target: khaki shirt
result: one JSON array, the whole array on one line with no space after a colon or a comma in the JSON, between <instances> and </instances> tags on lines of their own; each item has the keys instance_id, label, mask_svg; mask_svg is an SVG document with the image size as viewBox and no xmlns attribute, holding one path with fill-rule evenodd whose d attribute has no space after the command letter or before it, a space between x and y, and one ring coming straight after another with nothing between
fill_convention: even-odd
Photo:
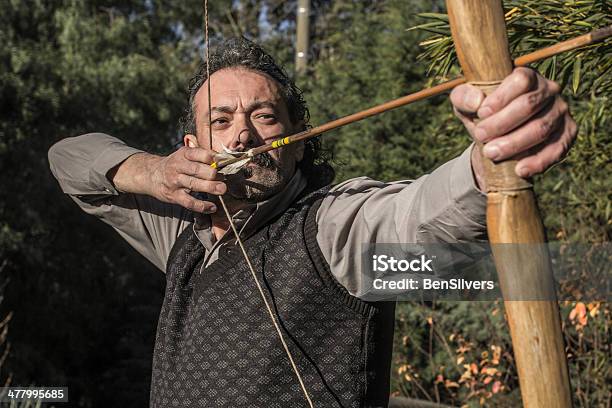
<instances>
[{"instance_id":1,"label":"khaki shirt","mask_svg":"<svg viewBox=\"0 0 612 408\"><path fill-rule=\"evenodd\" d=\"M317 241L334 276L352 295L359 295L364 290L360 276L361 260L357 255L363 243L448 243L481 241L486 234L485 219L486 197L475 185L470 162L471 146L460 156L442 165L431 173L414 180L384 182L365 177L350 179L333 187L323 200L316 215L318 228ZM177 205L164 203L145 195L119 193L106 176L107 172L134 154L143 151L128 146L119 139L99 132L61 140L51 147L48 154L51 170L62 188L85 212L95 216L111 226L136 250L161 270L165 271L168 256L176 239L185 228L193 228L205 249L205 261L207 265L217 258L219 248L235 241L230 233L217 241L212 231L209 216L194 213ZM306 186L306 180L298 170L283 191L267 200L235 213L233 219L240 235L248 235L286 209Z\"/></svg>"}]
</instances>

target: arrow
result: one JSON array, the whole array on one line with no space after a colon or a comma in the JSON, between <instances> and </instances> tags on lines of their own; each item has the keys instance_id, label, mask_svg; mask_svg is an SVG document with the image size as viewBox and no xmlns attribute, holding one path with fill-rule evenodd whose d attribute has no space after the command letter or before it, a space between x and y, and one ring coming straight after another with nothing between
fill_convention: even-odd
<instances>
[{"instance_id":1,"label":"arrow","mask_svg":"<svg viewBox=\"0 0 612 408\"><path fill-rule=\"evenodd\" d=\"M429 88L425 89L329 122L319 126L288 136L279 138L267 144L262 145L242 153L231 153L224 152L217 155L211 167L219 169L221 173L231 174L239 171L241 167L247 164L253 156L273 150L294 143L315 137L323 133L364 119L402 106L450 91L455 87L467 82L463 76ZM524 66L558 54L598 42L612 36L612 25L560 43L529 53L514 60L514 66ZM226 172L221 171L225 166L238 163L239 164L229 168Z\"/></svg>"}]
</instances>

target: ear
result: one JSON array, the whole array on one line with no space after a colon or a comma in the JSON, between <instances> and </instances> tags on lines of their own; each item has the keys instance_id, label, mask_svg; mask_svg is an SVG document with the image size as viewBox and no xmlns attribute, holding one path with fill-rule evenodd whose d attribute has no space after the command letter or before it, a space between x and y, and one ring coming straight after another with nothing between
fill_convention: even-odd
<instances>
[{"instance_id":1,"label":"ear","mask_svg":"<svg viewBox=\"0 0 612 408\"><path fill-rule=\"evenodd\" d=\"M184 136L184 145L188 147L198 147L198 144L196 136L192 134L188 134Z\"/></svg>"}]
</instances>

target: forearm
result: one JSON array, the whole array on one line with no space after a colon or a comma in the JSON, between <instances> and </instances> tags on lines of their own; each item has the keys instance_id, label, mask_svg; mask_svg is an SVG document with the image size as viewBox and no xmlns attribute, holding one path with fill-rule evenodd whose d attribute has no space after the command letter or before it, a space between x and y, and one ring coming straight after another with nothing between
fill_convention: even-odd
<instances>
[{"instance_id":1,"label":"forearm","mask_svg":"<svg viewBox=\"0 0 612 408\"><path fill-rule=\"evenodd\" d=\"M118 191L124 193L131 193L149 195L153 195L151 190L152 182L151 177L155 168L163 158L163 157L144 152L134 154L118 165L109 170L107 177L113 184Z\"/></svg>"}]
</instances>

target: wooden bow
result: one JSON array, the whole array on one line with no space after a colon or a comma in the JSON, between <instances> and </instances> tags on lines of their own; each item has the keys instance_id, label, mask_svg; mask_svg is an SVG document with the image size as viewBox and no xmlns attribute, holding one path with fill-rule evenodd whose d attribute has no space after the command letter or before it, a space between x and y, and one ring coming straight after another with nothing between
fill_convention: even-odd
<instances>
[{"instance_id":1,"label":"wooden bow","mask_svg":"<svg viewBox=\"0 0 612 408\"><path fill-rule=\"evenodd\" d=\"M535 199L531 180L522 179L514 173L515 159L495 164L482 156L485 163L485 177L487 184L487 228L508 319L524 407L564 408L572 406L572 401L558 306L555 295L550 259L546 245L544 229ZM482 88L486 95L493 91L499 82L511 73L513 66L509 53L503 9L500 0L447 0L449 20L457 54L466 80Z\"/></svg>"}]
</instances>

